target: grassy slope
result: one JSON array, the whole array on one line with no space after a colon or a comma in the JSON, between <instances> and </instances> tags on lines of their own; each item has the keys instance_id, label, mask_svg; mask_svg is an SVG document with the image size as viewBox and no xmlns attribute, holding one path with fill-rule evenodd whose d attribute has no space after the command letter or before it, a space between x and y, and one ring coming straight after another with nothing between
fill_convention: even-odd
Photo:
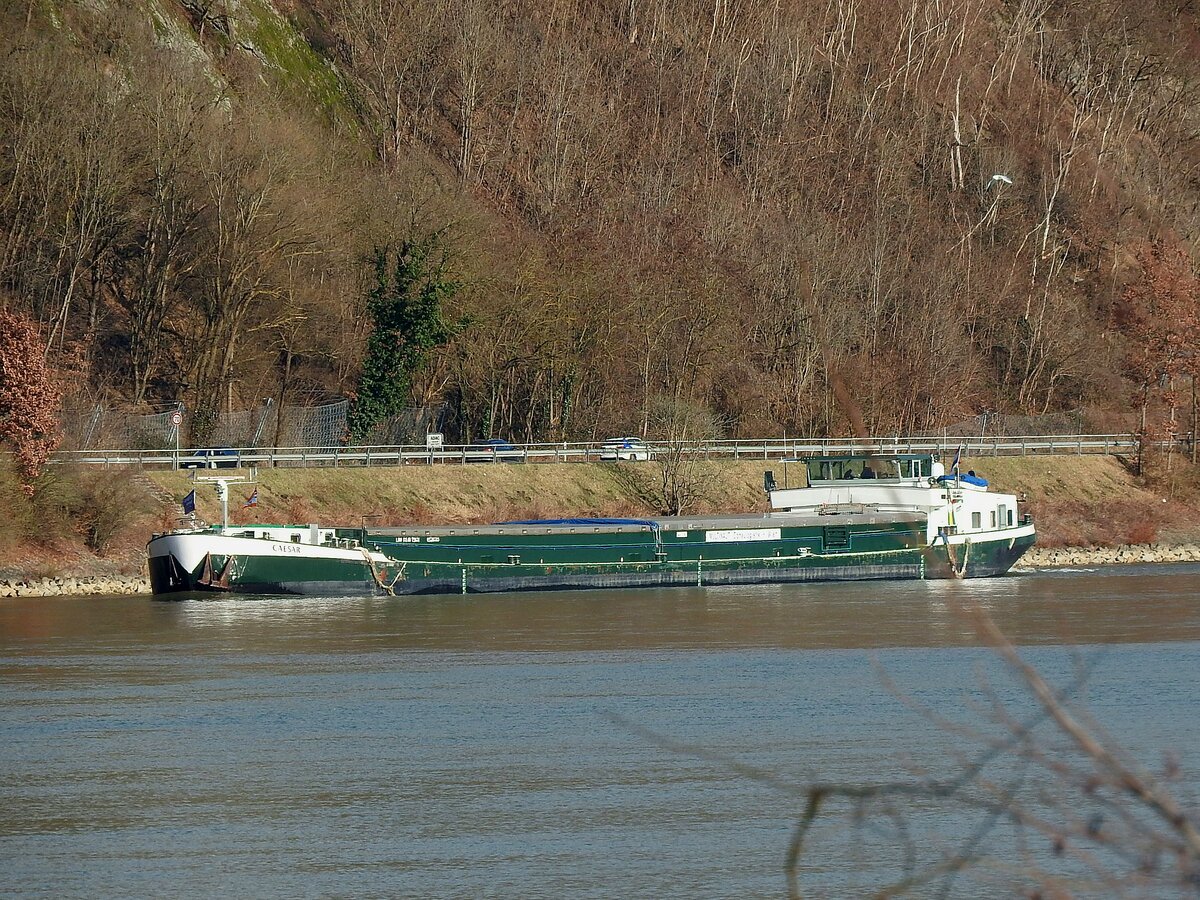
<instances>
[{"instance_id":1,"label":"grassy slope","mask_svg":"<svg viewBox=\"0 0 1200 900\"><path fill-rule=\"evenodd\" d=\"M242 511L239 501L230 505L232 521L355 523L363 514L379 514L378 524L493 521L514 518L577 515L646 515L656 512L645 496L645 485L658 474L655 463L615 465L568 464L451 466L362 469L278 469L259 472L260 508ZM964 468L974 468L989 478L994 489L1026 496L1045 545L1099 545L1146 541L1183 534L1200 524L1196 508L1180 502L1164 503L1161 496L1139 485L1120 462L1111 458L1063 456L964 460ZM771 468L782 483L782 465L777 461L710 463L708 500L701 511L749 512L765 510L761 487L763 469ZM185 474L157 472L154 480L179 498L192 486ZM219 508L211 491L199 490L198 512L210 522L218 518ZM797 472L788 472L794 484Z\"/></svg>"},{"instance_id":2,"label":"grassy slope","mask_svg":"<svg viewBox=\"0 0 1200 900\"><path fill-rule=\"evenodd\" d=\"M364 469L274 469L259 472L259 508L246 510L240 505L252 488L235 484L231 491L230 516L232 522L358 524L362 515L372 515L374 524L499 521L507 519L577 515L638 516L656 512L646 498L646 487L659 472L655 463L443 466ZM1025 496L1039 528L1039 543L1044 546L1087 546L1198 538L1200 515L1197 505L1178 501L1164 502L1160 495L1139 485L1120 462L1110 458L1066 456L964 460L964 465L989 478L994 489ZM58 535L42 546L0 546L0 573L2 577L136 571L143 566L142 548L149 531L174 527L181 497L197 486L197 510L205 521L218 521L220 513L212 488L191 481L186 473L157 472L136 480L154 488L139 495L137 514L129 518L106 558L96 558L68 535ZM784 467L776 460L710 463L708 500L699 511L752 512L766 509L761 487L763 470L770 467L782 484ZM790 467L791 484L797 484L798 473Z\"/></svg>"},{"instance_id":3,"label":"grassy slope","mask_svg":"<svg viewBox=\"0 0 1200 900\"><path fill-rule=\"evenodd\" d=\"M1107 457L1065 456L1061 457L1013 457L964 460L964 468L974 468L990 479L993 488L1028 498L1028 509L1033 515L1039 531L1039 544L1046 546L1085 546L1151 542L1157 540L1191 539L1200 524L1200 514L1195 505L1182 500L1164 501L1164 495L1140 484L1119 460Z\"/></svg>"},{"instance_id":4,"label":"grassy slope","mask_svg":"<svg viewBox=\"0 0 1200 900\"><path fill-rule=\"evenodd\" d=\"M357 523L361 515L378 514L377 524L496 521L501 519L579 515L645 515L654 511L640 495L645 482L654 479L658 470L654 463L625 463L618 465L553 464L410 467L369 469L288 469L260 470L258 478L260 504L258 510L242 510L232 499L250 494L247 487L231 493L230 520L251 521ZM741 511L765 508L761 499L762 464L741 462L709 467L715 477L708 508ZM155 473L154 481L180 498L193 486L184 473ZM219 517L219 506L211 489L197 491L199 515L211 522Z\"/></svg>"}]
</instances>

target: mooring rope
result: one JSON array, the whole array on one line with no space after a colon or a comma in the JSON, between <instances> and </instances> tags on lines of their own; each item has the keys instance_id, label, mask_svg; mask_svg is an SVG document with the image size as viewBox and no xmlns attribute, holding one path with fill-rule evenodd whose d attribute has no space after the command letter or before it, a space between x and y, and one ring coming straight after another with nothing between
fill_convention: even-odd
<instances>
[{"instance_id":1,"label":"mooring rope","mask_svg":"<svg viewBox=\"0 0 1200 900\"><path fill-rule=\"evenodd\" d=\"M381 591L389 596L395 596L394 587L403 575L407 563L400 563L399 571L390 584L386 584L376 570L374 562L371 557L370 552L366 547L360 548L363 555L374 582Z\"/></svg>"}]
</instances>

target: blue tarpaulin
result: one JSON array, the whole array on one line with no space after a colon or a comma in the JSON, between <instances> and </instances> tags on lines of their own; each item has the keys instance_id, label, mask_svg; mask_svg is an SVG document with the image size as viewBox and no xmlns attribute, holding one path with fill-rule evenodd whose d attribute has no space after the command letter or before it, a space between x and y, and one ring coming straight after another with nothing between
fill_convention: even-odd
<instances>
[{"instance_id":1,"label":"blue tarpaulin","mask_svg":"<svg viewBox=\"0 0 1200 900\"><path fill-rule=\"evenodd\" d=\"M564 518L560 519L549 519L509 521L493 523L497 525L531 525L535 526L544 525L548 526L563 525L569 526L574 525L588 526L607 525L638 525L653 528L659 527L657 522L651 520L627 518Z\"/></svg>"},{"instance_id":2,"label":"blue tarpaulin","mask_svg":"<svg viewBox=\"0 0 1200 900\"><path fill-rule=\"evenodd\" d=\"M987 480L979 476L967 474L963 475L957 477L953 475L944 475L937 478L938 482L944 484L959 481L976 486L987 487L989 483Z\"/></svg>"}]
</instances>

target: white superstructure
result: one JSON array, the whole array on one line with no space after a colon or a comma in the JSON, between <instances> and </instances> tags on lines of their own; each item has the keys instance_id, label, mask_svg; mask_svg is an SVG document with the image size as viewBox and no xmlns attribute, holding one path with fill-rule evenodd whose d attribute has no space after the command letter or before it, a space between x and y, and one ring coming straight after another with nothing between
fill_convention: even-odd
<instances>
[{"instance_id":1,"label":"white superstructure","mask_svg":"<svg viewBox=\"0 0 1200 900\"><path fill-rule=\"evenodd\" d=\"M957 544L1034 535L1034 525L1019 513L1016 495L989 492L988 483L971 472L946 475L942 464L930 455L884 453L820 457L791 461L803 467L808 485L798 488L768 486L771 515L876 515L892 513L918 513L926 518L928 544L942 543Z\"/></svg>"}]
</instances>

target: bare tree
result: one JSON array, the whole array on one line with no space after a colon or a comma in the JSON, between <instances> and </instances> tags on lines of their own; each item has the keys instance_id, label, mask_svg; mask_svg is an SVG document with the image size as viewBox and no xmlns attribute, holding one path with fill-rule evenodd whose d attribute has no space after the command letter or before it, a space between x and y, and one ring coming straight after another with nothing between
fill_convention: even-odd
<instances>
[{"instance_id":1,"label":"bare tree","mask_svg":"<svg viewBox=\"0 0 1200 900\"><path fill-rule=\"evenodd\" d=\"M200 287L192 341L191 381L195 395L194 425L202 437L215 420L239 358L245 330L268 301L280 297L281 273L290 259L316 251L300 205L286 191L294 172L283 152L250 131L233 128L224 140L215 141L202 165L205 211L203 222L210 243L198 275Z\"/></svg>"},{"instance_id":2,"label":"bare tree","mask_svg":"<svg viewBox=\"0 0 1200 900\"><path fill-rule=\"evenodd\" d=\"M1098 658L1078 658L1074 677L1057 687L1025 660L978 602L970 601L956 607L983 645L991 647L1033 701L1033 712L1019 718L989 684L982 685L991 701L974 723L927 708L896 690L880 672L900 703L916 708L930 725L970 747L934 771L915 767L910 777L890 781L800 781L617 718L618 723L669 750L702 758L797 801L799 809L783 864L790 898L804 897L808 853L815 830L848 820L858 834L870 833L878 850L892 853L894 866L880 865L880 884L857 884L854 890L877 897L954 895L972 875L1025 896L1193 896L1200 873L1200 813L1178 797L1179 763L1169 756L1160 775L1151 773L1089 716L1079 699ZM934 810L951 815L954 825L944 833L929 821Z\"/></svg>"},{"instance_id":3,"label":"bare tree","mask_svg":"<svg viewBox=\"0 0 1200 900\"><path fill-rule=\"evenodd\" d=\"M1087 676L1086 664L1075 681L1057 690L1020 655L982 607L972 601L962 609L984 642L993 648L1027 688L1041 709L1025 720L1014 720L997 703L992 716L1007 734L991 741L975 734L985 745L952 776L889 784L813 784L804 789L805 806L786 856L790 895L800 897L800 872L806 836L832 800L846 799L858 806L860 815L881 815L902 823L909 809L933 799L980 814L981 824L929 863L907 866L902 880L883 889L887 894L913 890L985 863L987 837L1003 822L1046 843L1054 856L1071 855L1087 873L1087 889L1122 894L1131 890L1140 894L1153 886L1189 892L1200 870L1200 825L1195 812L1180 804L1167 785L1174 772L1169 767L1165 779L1151 775L1071 703ZM1054 892L1052 874L1032 866L1019 876ZM1016 764L1005 781L991 781L989 766L1005 757ZM1031 796L1024 783L1038 777L1050 782ZM1037 730L1044 724L1053 726L1066 743L1061 743Z\"/></svg>"},{"instance_id":4,"label":"bare tree","mask_svg":"<svg viewBox=\"0 0 1200 900\"><path fill-rule=\"evenodd\" d=\"M333 11L333 23L342 42L343 52L352 70L359 75L369 107L380 127L379 156L394 165L414 138L443 77L437 70L436 62L446 40L443 22L449 14L448 4L442 2L414 5L378 0L339 0Z\"/></svg>"},{"instance_id":5,"label":"bare tree","mask_svg":"<svg viewBox=\"0 0 1200 900\"><path fill-rule=\"evenodd\" d=\"M168 77L157 90L136 97L132 112L145 127L139 131L147 139L140 160L145 172L132 222L134 234L116 256L113 288L129 315L129 351L132 387L131 400L137 405L143 401L167 337L165 323L173 305L178 302L178 291L198 264L197 230L206 199L200 196L193 174L199 163L198 147L209 137L208 125L214 97Z\"/></svg>"}]
</instances>

